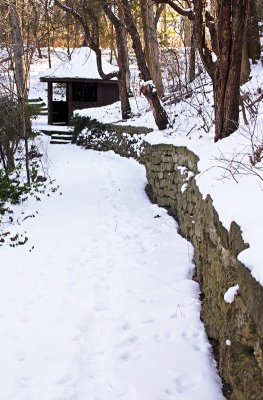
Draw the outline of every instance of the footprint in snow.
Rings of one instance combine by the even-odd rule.
[[[57,385],[62,385],[66,384],[70,381],[72,380],[72,376],[68,374],[67,374],[63,376],[56,381]]]
[[[175,397],[177,394],[181,394],[185,393],[191,389],[194,385],[194,384],[191,380],[187,380],[186,378],[179,377],[175,379],[174,384],[173,383],[171,388],[171,386],[167,387],[164,391],[165,395],[165,398],[171,398],[172,395],[174,399]]]
[[[182,335],[185,339],[190,340],[200,338],[204,335],[203,331],[196,329],[188,328],[188,329],[183,331],[182,334]]]
[[[131,329],[132,326],[131,325],[129,322],[127,322],[122,325],[120,325],[122,326],[118,329],[122,331],[127,331],[127,330]]]
[[[96,312],[100,312],[107,311],[108,309],[108,307],[107,306],[102,304],[97,304],[99,305],[96,305],[94,309],[95,309]]]
[[[156,321],[153,319],[150,319],[141,321],[143,324],[148,324],[146,325],[154,323]]]
[[[116,346],[117,348],[121,347],[125,347],[127,346],[136,344],[138,341],[138,337],[134,335],[135,336],[131,336],[127,338],[122,342],[116,345],[118,346]]]
[[[137,360],[141,358],[140,354],[136,353],[124,352],[126,353],[123,353],[118,357],[119,361],[124,362],[133,361]]]
[[[25,361],[25,357],[26,359],[24,352],[22,351],[17,351],[16,356],[15,354],[15,358],[18,362],[22,362]]]
[[[173,339],[173,335],[170,333],[168,332],[164,334],[156,334],[154,337],[155,341],[159,343],[170,341]]]
[[[89,326],[87,322],[80,322],[77,327],[78,327],[78,330],[82,333],[84,333],[88,331],[89,330]]]
[[[190,390],[193,386],[193,382],[191,382],[191,380],[186,377],[180,377],[175,380],[176,388],[177,393],[184,393]]]

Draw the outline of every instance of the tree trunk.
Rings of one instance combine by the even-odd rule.
[[[257,9],[256,5],[255,0],[250,0],[249,7],[248,25],[247,29],[247,33],[246,38],[247,36],[248,59],[249,57],[251,59],[253,64],[255,64],[257,60],[261,59],[260,58],[261,52],[260,40],[259,31],[259,25]]]
[[[31,182],[30,175],[28,149],[27,123],[27,118],[25,110],[25,104],[28,98],[27,87],[27,73],[25,63],[25,58],[23,37],[22,30],[22,24],[20,16],[18,12],[16,1],[10,2],[9,15],[10,25],[12,29],[13,48],[14,70],[14,75],[17,94],[18,100],[18,117],[20,120],[20,124],[19,128],[20,132],[20,137],[24,139],[25,145],[25,162],[27,178],[27,183],[29,186]],[[7,154],[8,168],[13,168],[12,162],[12,158],[9,159]]]
[[[244,41],[242,51],[241,73],[240,80],[240,85],[242,85],[248,81],[250,73],[250,66],[248,54],[248,50],[247,41],[246,37],[244,37]]]
[[[127,86],[127,60],[125,56],[125,47],[123,47],[123,42],[117,33],[116,42],[117,40],[118,58],[119,73],[118,78],[119,94],[121,103],[121,107],[122,119],[129,119],[131,116],[131,109],[128,95]]]
[[[41,46],[39,41],[38,39],[37,44],[38,58],[41,59],[43,59],[41,48]]]
[[[210,0],[210,12],[213,17],[216,17],[216,0]]]
[[[123,6],[125,22],[128,31],[131,37],[132,41],[132,45],[136,56],[137,62],[141,77],[144,82],[142,86],[142,92],[149,102],[152,109],[156,124],[159,129],[162,130],[166,128],[168,124],[168,117],[165,110],[162,105],[160,101],[156,90],[153,84],[151,75],[149,70],[146,64],[144,55],[138,31],[134,21],[128,1],[129,0],[120,0]]]
[[[24,61],[24,45],[22,37],[21,22],[15,1],[10,2],[9,14],[9,18],[12,35],[13,47],[13,54],[14,76],[18,99],[26,101],[27,99],[27,84],[26,69]]]
[[[192,24],[191,33],[191,39],[189,55],[189,64],[188,62],[189,67],[188,74],[189,81],[192,82],[195,78],[195,71],[196,57],[195,50],[196,52],[195,46],[194,31],[194,27]]]
[[[160,60],[158,41],[154,13],[154,2],[151,0],[141,0],[142,23],[145,49],[145,53],[146,61],[152,77],[159,98],[163,97],[164,91],[161,73]]]
[[[129,64],[128,45],[127,41],[128,39],[126,30],[124,26],[124,14],[122,4],[118,1],[118,15],[122,25],[115,26],[116,34],[116,41],[118,53],[118,57],[119,77],[118,76],[120,98],[121,102],[121,110],[123,119],[127,119],[131,117],[131,109],[128,95],[130,88],[130,75]]]
[[[183,9],[171,0],[153,0],[159,4],[165,2],[181,15],[189,18],[194,24],[194,29],[195,45],[205,68],[213,82],[214,101],[215,113],[215,141],[228,136],[238,128],[239,118],[239,101],[242,49],[247,26],[247,20],[250,0],[213,0],[210,2],[212,14],[206,8],[207,0],[197,0],[193,1],[193,10]],[[211,39],[209,46],[207,42],[207,29],[209,30]],[[213,56],[211,47],[217,58],[216,62]]]
[[[80,14],[73,8],[67,6],[62,2],[58,0],[54,0],[54,4],[55,4],[78,21],[83,28],[86,41],[92,50],[96,53],[97,69],[102,79],[108,80],[114,77],[118,77],[119,93],[121,102],[122,118],[126,119],[130,117],[131,112],[126,85],[126,77],[128,65],[127,64],[127,57],[125,52],[125,48],[121,21],[114,14],[109,6],[108,2],[104,0],[100,0],[99,5],[104,11],[115,28],[118,53],[119,72],[114,72],[107,74],[104,73],[102,66],[102,61],[101,50],[99,44],[99,18],[89,6],[88,8],[86,3],[86,9],[91,25],[88,25],[86,18]]]
[[[125,66],[126,76],[126,85],[127,91],[129,94],[130,90],[130,81],[131,75],[129,67],[129,58],[128,39],[128,35],[126,27],[125,29],[124,17],[124,13],[122,5],[118,0],[118,16],[121,22],[121,30],[120,34],[122,39],[123,47],[123,57],[124,57],[126,61],[125,62],[126,68]]]
[[[8,176],[8,169],[5,156],[4,149],[2,145],[1,139],[0,141],[0,153],[1,161],[3,165],[3,166],[6,176]]]
[[[6,159],[7,167],[6,165],[8,173],[8,174],[12,173],[15,169],[15,164],[14,155],[11,150],[6,149]]]
[[[165,5],[163,13],[162,30],[162,39],[164,43],[165,46],[168,46],[168,38],[167,31],[168,33],[167,22],[167,9],[166,5]]]
[[[25,108],[25,103],[22,103],[19,109],[20,118],[21,122],[21,130],[24,134],[23,139],[24,137],[25,153],[25,164],[27,180],[27,185],[30,186],[31,184],[30,166],[29,155],[29,143],[28,139],[29,135],[27,124],[27,118]]]
[[[47,28],[47,42],[48,60],[49,68],[51,68],[52,67],[51,56],[50,36],[51,36],[50,24],[49,9],[49,0],[45,0],[45,16]]]
[[[217,31],[221,33],[218,36],[218,51],[215,72],[213,79],[214,93],[215,119],[215,141],[228,136],[237,129],[239,120],[239,104],[240,82],[242,51],[244,35],[246,28],[246,24],[248,8],[248,3],[241,0],[233,0],[232,3],[228,0],[217,1]]]
[[[118,10],[119,18],[117,18],[108,5],[107,1],[101,0],[102,7],[105,13],[115,28],[116,34],[116,43],[118,52],[118,56],[117,58],[119,70],[118,77],[119,93],[121,104],[122,119],[127,119],[131,117],[131,109],[128,95],[127,84],[127,76],[129,76],[129,63],[127,41],[127,34],[126,30],[124,26],[124,14],[122,5],[120,1],[118,1]]]

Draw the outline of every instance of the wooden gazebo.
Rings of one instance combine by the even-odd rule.
[[[98,107],[114,103],[119,100],[119,96],[118,83],[116,79],[106,80],[101,79],[97,70],[96,57],[95,53],[89,48],[83,47],[75,50],[72,55],[70,60],[63,61],[59,65],[48,70],[45,74],[41,76],[40,81],[48,83],[48,124],[68,124],[74,110],[93,107]],[[103,60],[103,69],[105,73],[116,72],[116,67]]]

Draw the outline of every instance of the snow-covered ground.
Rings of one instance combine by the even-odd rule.
[[[220,382],[210,353],[211,349],[199,317],[200,307],[198,286],[191,278],[193,271],[191,244],[177,234],[177,223],[162,209],[150,203],[144,191],[146,180],[144,168],[133,160],[123,159],[110,152],[102,154],[67,145],[51,145],[47,150],[53,166],[50,171],[60,185],[59,190],[50,197],[43,196],[41,203],[32,199],[24,206],[29,211],[38,210],[37,218],[27,218],[22,224],[30,239],[27,243],[14,249],[9,247],[1,247],[2,271],[0,285],[0,400],[111,400],[163,400],[167,399],[188,400],[222,400]]]
[[[1,246],[2,271],[0,283],[0,400],[120,400],[213,400],[222,399],[221,386],[200,316],[199,287],[191,278],[193,270],[191,245],[177,234],[177,223],[162,209],[150,203],[144,192],[146,181],[144,168],[134,161],[123,159],[111,153],[96,153],[68,145],[61,146],[49,145],[49,138],[43,138],[51,161],[50,174],[60,186],[59,190],[38,202],[32,198],[16,208],[26,216],[35,214],[37,218],[25,218],[22,224],[9,227],[13,231],[26,232],[29,240],[25,245],[14,248]],[[255,175],[240,176],[237,183],[232,179],[220,179],[225,172],[215,159],[224,155],[228,158],[251,147],[250,138],[244,136],[244,126],[235,134],[219,143],[213,144],[213,127],[206,135],[201,127],[205,122],[209,126],[209,108],[201,119],[193,114],[192,106],[180,105],[169,109],[170,118],[175,120],[173,127],[163,132],[157,131],[152,115],[144,98],[139,96],[131,100],[134,117],[128,124],[150,126],[155,129],[146,139],[153,144],[163,142],[187,146],[200,156],[198,184],[204,195],[211,194],[222,221],[227,228],[233,219],[241,225],[245,239],[251,247],[239,256],[251,269],[254,276],[263,284],[263,272],[261,260],[261,244],[263,221],[261,209],[263,197],[261,182]],[[38,76],[49,68],[45,58],[32,64],[30,97],[41,97],[46,101],[45,84],[39,83]],[[81,112],[107,122],[120,120],[119,103],[108,107]],[[254,68],[251,86],[262,85],[262,66]],[[46,128],[46,116],[40,116],[36,122],[37,127]],[[197,96],[196,101],[202,105],[202,99]],[[54,59],[53,66],[60,61]]]

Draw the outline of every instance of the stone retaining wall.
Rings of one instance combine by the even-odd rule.
[[[229,232],[222,226],[210,196],[204,200],[196,184],[195,177],[197,171],[198,157],[185,147],[176,147],[169,145],[145,146],[144,161],[147,173],[148,185],[147,191],[151,199],[161,206],[166,207],[179,223],[180,233],[193,243],[195,249],[196,279],[200,284],[202,304],[201,316],[214,349],[219,365],[219,371],[224,383],[224,393],[228,399],[239,400],[254,400],[263,399],[263,289],[255,280],[250,273],[237,259],[238,253],[247,247],[242,238],[239,226],[233,221]],[[225,292],[232,286],[239,284],[239,292],[233,303],[229,304],[224,299]]]
[[[219,369],[224,385],[224,395],[230,400],[263,400],[263,288],[257,283],[248,270],[237,260],[237,256],[246,246],[243,240],[239,226],[233,221],[229,232],[222,226],[210,196],[203,198],[196,184],[195,176],[198,172],[197,166],[198,157],[186,148],[169,145],[148,145],[144,142],[140,144],[142,152],[138,152],[138,146],[130,142],[131,138],[119,137],[112,135],[104,140],[102,136],[99,141],[94,140],[86,140],[85,147],[103,151],[110,149],[126,157],[133,156],[145,165],[148,182],[146,190],[151,200],[161,206],[166,207],[179,223],[180,233],[192,243],[195,249],[196,279],[200,283],[202,307],[201,317],[205,325],[208,336],[213,346]],[[225,302],[224,295],[229,287],[239,284],[239,292],[231,304]]]

